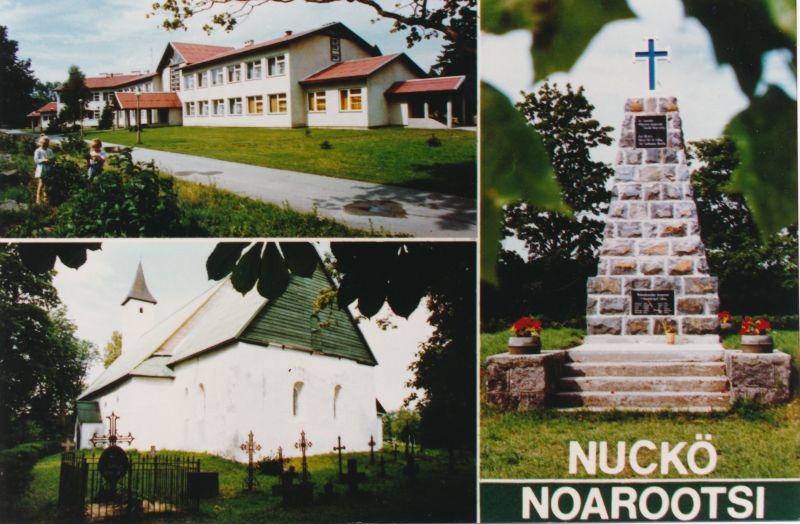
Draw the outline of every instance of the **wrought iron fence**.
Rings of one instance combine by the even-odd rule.
[[[80,453],[64,453],[62,457],[58,507],[62,517],[92,520],[122,516],[131,517],[151,513],[176,513],[198,510],[199,498],[189,492],[188,479],[190,473],[200,471],[200,460],[181,457],[155,456],[129,456],[126,470],[121,472],[119,480],[111,483],[102,475],[98,467],[99,457]]]

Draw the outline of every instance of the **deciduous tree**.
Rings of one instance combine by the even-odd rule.
[[[91,93],[85,82],[85,74],[76,66],[74,65],[69,68],[68,78],[62,87],[60,96],[61,102],[64,106],[59,115],[64,121],[75,122],[81,118],[82,109],[90,99]]]
[[[12,126],[21,126],[27,123],[26,115],[36,108],[33,96],[37,81],[33,73],[30,60],[22,60],[17,57],[18,49],[17,41],[9,39],[7,26],[0,26],[0,124]]]
[[[103,363],[104,367],[107,368],[118,358],[121,353],[122,347],[122,334],[118,331],[112,331],[111,339],[106,344],[104,348]]]

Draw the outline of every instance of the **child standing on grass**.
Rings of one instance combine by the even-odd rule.
[[[34,161],[36,165],[35,176],[37,181],[36,200],[36,204],[42,203],[43,181],[42,176],[49,171],[51,160],[54,155],[53,151],[49,148],[50,141],[47,136],[41,136],[38,142],[38,147],[34,153]]]
[[[102,150],[102,143],[100,139],[94,139],[90,144],[88,164],[88,178],[91,180],[98,175],[103,172],[103,169],[107,156]]]

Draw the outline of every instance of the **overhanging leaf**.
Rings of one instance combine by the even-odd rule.
[[[258,242],[253,244],[249,250],[241,257],[232,271],[231,282],[234,288],[241,293],[244,294],[250,291],[256,283],[259,276],[259,271],[261,260],[261,254],[264,246],[263,242]]]
[[[557,71],[569,71],[594,37],[607,23],[620,19],[633,18],[634,14],[629,8],[625,0],[559,0],[548,2],[549,10],[541,12],[542,16],[533,29],[533,40],[532,51],[535,78],[537,81]]]
[[[220,280],[231,273],[243,249],[250,244],[247,242],[219,242],[206,261],[206,266],[208,278],[214,280]]]
[[[311,277],[317,267],[319,257],[314,247],[309,242],[281,242],[280,247],[284,257],[287,266],[293,275],[304,277]]]
[[[20,257],[24,265],[31,271],[38,274],[44,273],[53,269],[55,263],[58,245],[46,243],[23,243],[19,245],[19,251]]]
[[[427,269],[418,249],[410,249],[406,251],[400,251],[387,289],[387,301],[393,312],[398,315],[407,318],[417,307],[426,289],[424,280],[420,277],[426,270],[430,271],[430,264]]]
[[[797,17],[796,4],[796,0],[767,0],[767,4],[771,18],[777,27],[792,40],[796,40]]]
[[[770,87],[765,96],[752,99],[750,107],[732,119],[726,131],[735,141],[741,156],[741,163],[734,173],[731,182],[732,189],[743,194],[757,224],[762,233],[770,234],[797,222],[797,168],[797,102],[791,99],[778,87]]]
[[[482,251],[481,255],[482,279],[494,284],[496,278],[495,267],[501,239],[502,206],[515,201],[524,200],[534,207],[569,214],[569,210],[563,202],[548,156],[537,133],[527,124],[524,118],[504,95],[487,83],[483,83],[481,91],[481,115],[482,121],[481,144],[481,233]]]
[[[481,3],[481,31],[497,34],[501,34],[518,29],[525,29],[533,26],[534,16],[533,11],[537,3],[536,1],[526,0],[488,0]]]
[[[270,300],[273,300],[281,295],[285,291],[288,286],[291,276],[284,260],[274,242],[268,242],[261,261],[259,271],[257,289],[259,294]]]

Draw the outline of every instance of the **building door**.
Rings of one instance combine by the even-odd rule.
[[[158,109],[158,123],[162,124],[166,124],[169,123],[169,110],[165,108],[160,108],[162,109]]]

